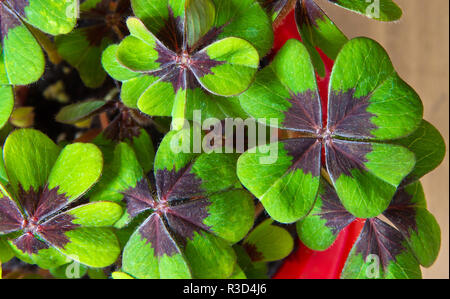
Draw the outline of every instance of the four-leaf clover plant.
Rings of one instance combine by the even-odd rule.
[[[105,69],[114,78],[123,82],[122,91],[122,98],[127,105],[138,108],[144,113],[154,116],[173,116],[173,129],[180,130],[184,123],[184,119],[192,119],[193,110],[201,110],[206,117],[215,117],[221,119],[234,116],[241,116],[243,112],[235,98],[226,98],[240,94],[249,87],[259,66],[259,59],[268,53],[272,45],[273,35],[270,21],[260,6],[253,0],[205,0],[189,1],[153,0],[150,6],[147,0],[134,0],[132,5],[137,18],[129,18],[126,23],[130,33],[118,46],[111,46],[103,55]]]
[[[422,121],[423,107],[419,97],[396,73],[386,52],[378,43],[366,38],[357,38],[348,42],[339,53],[331,75],[328,98],[327,119],[323,121],[322,109],[314,72],[307,50],[299,41],[291,40],[282,48],[270,66],[259,72],[254,85],[240,97],[243,109],[256,119],[273,118],[278,120],[278,128],[291,131],[295,138],[278,141],[278,161],[268,165],[261,163],[261,158],[270,154],[263,150],[249,151],[241,156],[238,163],[238,174],[242,183],[259,198],[268,212],[275,220],[286,223],[295,222],[309,213],[318,192],[321,172],[324,165],[345,208],[356,217],[369,218],[379,216],[388,206],[402,180],[413,170],[416,160],[414,154],[405,148],[394,144],[389,141],[408,136],[418,129]]]
[[[62,149],[41,132],[30,129],[21,129],[13,132],[6,140],[3,152],[4,165],[7,176],[7,184],[4,180],[0,185],[0,234],[5,236],[16,256],[30,264],[36,264],[45,269],[54,268],[74,260],[85,265],[99,268],[108,266],[115,262],[120,253],[118,240],[110,228],[121,216],[123,211],[120,205],[110,202],[103,202],[81,205],[73,205],[100,178],[103,163],[101,151],[94,145],[77,143],[68,145]]]

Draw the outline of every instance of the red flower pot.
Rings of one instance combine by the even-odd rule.
[[[336,241],[331,248],[323,252],[314,251],[309,249],[299,241],[299,246],[298,250],[289,256],[274,277],[276,279],[339,279],[349,253],[360,233],[364,224],[364,220],[357,220],[343,230]],[[301,40],[296,26],[294,13],[293,10],[275,30],[275,43],[271,56],[275,55],[278,50],[283,46],[286,41],[293,38]],[[326,70],[326,75],[323,79],[317,76],[317,80],[323,108],[323,117],[326,121],[327,111],[327,103],[328,87],[330,75],[334,62],[319,50],[319,52],[325,64]]]

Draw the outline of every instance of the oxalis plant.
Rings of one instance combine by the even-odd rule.
[[[0,274],[5,278],[26,278],[157,279],[161,278],[196,279],[270,279],[300,242],[313,251],[327,251],[353,222],[365,222],[346,259],[340,278],[421,278],[421,267],[431,267],[439,255],[441,236],[439,225],[427,206],[420,179],[440,165],[445,155],[445,143],[437,129],[423,118],[424,108],[415,90],[399,77],[382,45],[364,37],[349,40],[314,0],[87,0],[83,1],[29,0],[0,0],[1,47],[0,72],[0,193]],[[394,1],[330,0],[334,4],[379,21],[397,21],[403,13]],[[294,17],[302,41],[290,40],[276,53],[272,52],[274,31],[289,15]],[[335,62],[328,78],[324,67],[323,54]],[[69,99],[65,104],[46,99],[52,92]],[[317,78],[329,81],[328,95],[317,87]],[[35,109],[36,116],[17,121],[26,109]]]
[[[74,0],[67,1],[49,0],[40,1],[32,0],[15,1],[11,0],[0,0],[0,18],[1,30],[0,34],[1,46],[0,69],[0,128],[7,121],[14,105],[14,95],[12,86],[17,85],[24,85],[32,83],[38,80],[42,75],[44,71],[45,63],[44,55],[40,47],[40,43],[50,47],[46,38],[43,32],[53,35],[68,33],[74,28],[76,20],[76,15],[78,8],[78,2]]]

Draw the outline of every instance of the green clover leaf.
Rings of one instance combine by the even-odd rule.
[[[153,169],[155,153],[152,141],[149,135],[145,129],[141,127],[141,122],[148,120],[142,113],[135,109],[125,106],[121,101],[113,100],[88,100],[63,107],[56,116],[57,121],[68,124],[75,124],[79,122],[90,118],[103,112],[107,112],[115,116],[110,123],[92,142],[99,147],[102,152],[104,159],[104,169],[102,177],[99,181],[90,191],[87,195],[91,202],[110,201],[123,205],[123,195],[120,191],[125,191],[133,181],[133,176],[130,177],[136,167],[141,168],[141,166],[146,174]],[[128,213],[124,213],[122,217],[114,226],[120,229],[130,221]],[[125,149],[125,144],[131,148],[133,153],[129,152],[128,147]],[[133,164],[136,158],[139,162]]]
[[[311,56],[312,61],[316,70],[321,77],[325,77],[325,69],[324,64],[317,50],[319,47],[330,59],[334,60],[342,47],[348,40],[347,38],[322,10],[313,0],[301,0],[296,2],[295,15],[296,23],[304,45],[308,50]]]
[[[428,122],[423,120],[419,128],[412,134],[404,138],[392,141],[393,143],[404,146],[416,155],[416,164],[413,170],[405,180],[408,184],[420,179],[440,165],[445,157],[446,149],[445,141],[440,133],[433,125]]]
[[[162,141],[155,159],[154,178],[145,176],[131,148],[123,143],[116,148],[117,156],[121,156],[128,166],[117,176],[116,190],[122,194],[127,205],[127,212],[130,220],[147,211],[143,222],[141,222],[130,238],[124,249],[122,267],[123,272],[136,278],[226,278],[231,276],[235,268],[236,257],[231,245],[242,239],[253,225],[254,209],[251,195],[243,189],[238,180],[235,171],[236,155],[210,154],[195,154],[173,153],[172,146],[179,136],[177,132],[171,132]]]
[[[103,55],[103,66],[112,77],[123,81],[122,99],[127,105],[138,108],[146,114],[156,116],[173,116],[173,128],[180,129],[193,110],[200,110],[209,117],[223,118],[243,114],[235,98],[227,98],[241,93],[247,89],[252,81],[259,65],[259,59],[269,51],[272,45],[273,35],[269,20],[255,0],[206,0],[182,1],[156,0],[150,5],[148,0],[137,0],[131,2],[135,13],[141,19],[129,18],[126,23],[131,34],[123,40],[118,47],[108,48]]]
[[[239,97],[245,111],[256,119],[276,119],[278,128],[291,131],[299,137],[272,144],[278,148],[278,159],[273,164],[262,164],[262,158],[269,158],[265,145],[241,156],[238,163],[238,174],[242,183],[261,200],[271,217],[280,222],[294,222],[307,215],[313,205],[319,186],[321,165],[326,164],[327,171],[346,209],[359,218],[376,217],[386,209],[402,180],[414,169],[415,155],[402,146],[394,145],[389,141],[410,135],[419,127],[422,120],[423,108],[420,98],[396,73],[386,52],[378,43],[366,38],[357,38],[348,42],[339,53],[331,76],[328,105],[328,118],[325,128],[322,122],[321,103],[309,54],[300,42],[293,40],[288,41],[275,58],[272,64],[259,73],[253,86]],[[325,148],[325,160],[322,162],[321,153]]]
[[[273,224],[273,220],[267,219],[253,229],[243,241],[242,244],[237,244],[233,246],[237,256],[237,264],[232,279],[244,278],[255,279],[267,279],[267,263],[284,259],[291,253],[294,247],[294,240],[288,231],[281,227]]]
[[[31,264],[36,264],[45,269],[54,268],[74,260],[88,266],[97,267],[105,267],[115,262],[120,252],[119,244],[116,237],[108,227],[113,225],[123,214],[120,206],[111,202],[101,202],[78,206],[65,210],[72,202],[78,199],[98,181],[102,170],[103,162],[101,151],[94,145],[77,143],[69,145],[61,149],[43,133],[30,129],[20,129],[10,134],[5,143],[3,155],[9,186],[1,185],[0,212],[0,234],[7,235],[9,244],[17,257]]]
[[[68,62],[77,69],[84,84],[89,87],[95,88],[101,86],[107,76],[101,64],[101,55],[107,46],[122,39],[128,33],[124,21],[131,13],[130,4],[130,0],[92,0],[90,1],[84,1],[80,6],[80,24],[86,23],[86,25],[82,25],[66,35],[60,35],[55,38],[57,49],[62,58]]]
[[[30,29],[30,25],[35,27],[48,34],[55,35],[66,33],[72,30],[75,25],[76,19],[76,13],[78,6],[78,0],[63,1],[55,0],[47,0],[43,1],[33,0],[16,1],[12,0],[0,1],[0,23],[3,25],[0,33],[0,129],[5,124],[12,112],[14,104],[14,95],[12,85],[24,85],[32,83],[38,80],[44,72],[45,62],[44,56],[40,46]]]
[[[404,279],[411,278],[416,279],[421,277],[420,265],[427,267],[431,266],[437,258],[440,246],[440,229],[435,219],[427,210],[423,191],[421,183],[417,182],[401,188],[397,192],[389,207],[383,214],[392,224],[388,224],[378,218],[368,219],[348,258],[342,273],[342,278],[393,278]],[[297,228],[300,238],[305,245],[314,250],[326,250],[332,245],[341,231],[357,218],[347,212],[339,200],[335,191],[330,185],[323,180],[317,202],[311,214],[297,223]]]
[[[39,79],[43,72],[45,63],[44,56],[38,43],[29,29],[29,25],[33,26],[48,34],[55,35],[67,33],[71,31],[75,25],[78,6],[78,1],[74,0],[69,1],[49,0],[42,1],[34,0],[14,1],[6,0],[0,2],[0,18],[2,25],[2,31],[0,35],[1,41],[1,56],[0,85],[25,85],[33,82]],[[20,54],[16,49],[21,49]]]
[[[3,127],[8,120],[13,110],[14,104],[14,98],[13,89],[11,86],[5,85],[0,85],[0,129]]]
[[[148,123],[149,119],[138,110],[125,106],[120,100],[98,100],[94,99],[76,103],[63,107],[55,117],[58,122],[73,125],[91,118],[105,112],[115,115],[109,124],[93,141],[102,151],[105,163],[105,173],[109,173],[106,169],[110,169],[113,158],[115,146],[121,142],[125,142],[133,147],[146,172],[150,171],[153,168],[154,156],[155,155],[152,142],[150,137],[146,130],[142,128],[142,124]],[[95,188],[102,184],[103,179]]]
[[[291,10],[295,7],[295,17],[298,29],[304,44],[311,56],[315,69],[321,77],[325,77],[325,69],[317,48],[319,48],[330,58],[334,60],[342,47],[347,41],[346,37],[320,7],[315,0],[258,0],[261,4],[272,17],[274,21],[274,27],[278,26]],[[379,21],[395,21],[401,18],[402,12],[400,8],[391,0],[372,1],[358,0],[327,0],[330,2],[357,13]]]
[[[377,7],[377,1],[353,0],[327,0],[330,2],[349,10],[365,16],[379,21],[383,21],[387,22],[396,21],[400,19],[402,15],[402,10],[398,6],[393,0],[379,0],[379,7]]]

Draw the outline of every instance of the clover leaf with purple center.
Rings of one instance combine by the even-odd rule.
[[[122,209],[117,203],[103,202],[78,206],[72,205],[100,178],[103,162],[101,152],[95,145],[77,143],[66,146],[62,149],[41,132],[29,129],[23,129],[12,132],[5,142],[3,154],[8,183],[3,182],[0,186],[0,234],[5,235],[16,256],[28,263],[36,264],[45,269],[54,268],[74,260],[91,267],[105,267],[115,262],[120,253],[119,245],[116,237],[108,227],[113,225],[122,215]]]
[[[294,222],[307,215],[313,204],[317,193],[322,165],[324,165],[347,211],[360,218],[369,218],[378,216],[387,208],[400,183],[412,171],[416,161],[414,154],[402,146],[395,145],[389,141],[411,135],[422,122],[423,107],[419,97],[396,73],[386,52],[378,43],[366,38],[358,38],[348,42],[339,53],[332,72],[329,88],[327,122],[323,125],[321,102],[310,57],[306,49],[299,41],[289,40],[271,64],[259,73],[253,86],[239,98],[245,111],[257,119],[276,119],[278,128],[290,131],[295,137],[272,144],[279,148],[276,163],[263,165],[261,158],[270,155],[265,147],[256,149],[256,153],[250,151],[241,156],[238,163],[238,175],[242,183],[259,198],[270,215],[276,220],[282,222]],[[324,148],[325,158],[321,159]]]
[[[378,217],[367,219],[365,225],[351,251],[341,275],[342,278],[378,278],[417,279],[421,278],[421,271],[420,266],[429,267],[433,264],[438,255],[441,243],[440,228],[433,215],[427,210],[425,198],[422,186],[419,181],[398,189],[388,209],[382,215],[392,223],[387,223]],[[340,232],[356,219],[353,215],[348,212],[341,203],[333,188],[324,180],[322,180],[318,199],[310,215],[297,223],[297,228],[300,238],[305,245],[313,250],[323,251],[329,248],[334,243]]]
[[[123,81],[122,98],[127,105],[138,108],[144,113],[154,116],[173,116],[173,127],[178,130],[182,127],[184,119],[192,119],[193,110],[200,110],[208,117],[216,117],[222,119],[231,116],[241,116],[243,112],[234,96],[240,94],[249,87],[259,66],[259,59],[269,52],[273,41],[273,34],[269,19],[256,0],[205,0],[183,1],[155,0],[150,4],[148,0],[136,0],[131,3],[138,18],[128,18],[127,25],[131,35],[127,37],[117,46],[112,46],[106,50],[103,56],[105,70],[114,78]]]
[[[116,159],[126,162],[127,166],[117,173],[117,181],[122,184],[115,190],[123,195],[123,199],[127,204],[127,213],[129,221],[143,217],[143,221],[133,233],[124,249],[122,263],[122,272],[136,278],[227,278],[232,275],[236,264],[236,257],[231,245],[241,240],[253,226],[254,208],[251,194],[244,190],[238,180],[235,168],[238,155],[210,154],[195,154],[173,153],[171,146],[178,133],[171,131],[163,140],[156,155],[154,175],[145,175],[132,149],[125,142],[118,145],[115,152]]]

